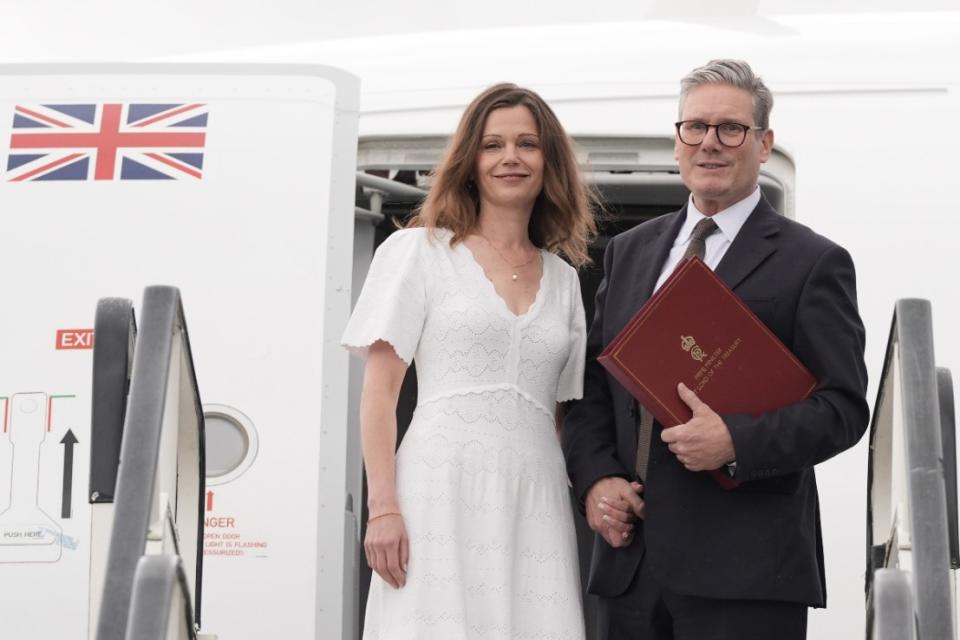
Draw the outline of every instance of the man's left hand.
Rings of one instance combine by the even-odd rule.
[[[696,472],[716,469],[735,460],[735,448],[728,428],[721,418],[690,389],[681,382],[678,386],[679,397],[689,406],[693,413],[692,418],[686,423],[662,430],[661,438],[687,470]]]

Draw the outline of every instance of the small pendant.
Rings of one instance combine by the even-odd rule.
[[[517,281],[518,279],[518,275],[517,273],[513,273],[512,275],[512,279],[513,281]]]

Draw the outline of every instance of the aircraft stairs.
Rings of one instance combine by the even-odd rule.
[[[921,299],[903,299],[896,304],[869,435],[866,592],[868,640],[954,640],[956,636],[956,571],[960,565],[957,520],[956,435],[952,378],[949,370],[935,367],[931,303]]]
[[[216,640],[214,635],[200,634],[205,461],[203,414],[179,291],[174,287],[155,286],[145,289],[138,330],[131,301],[109,297],[98,302],[95,324],[90,488],[91,520],[90,638],[98,640]]]

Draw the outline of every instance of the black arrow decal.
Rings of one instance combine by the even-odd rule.
[[[62,505],[61,518],[66,519],[71,518],[72,498],[73,455],[73,447],[78,441],[72,431],[69,428],[60,443],[64,445],[63,487],[62,498]]]

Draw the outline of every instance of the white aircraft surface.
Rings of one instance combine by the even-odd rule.
[[[43,522],[37,543],[0,544],[0,638],[94,639],[109,524],[84,497],[90,450],[90,333],[98,297],[130,297],[138,308],[144,286],[165,283],[181,288],[208,431],[203,584],[203,630],[224,640],[250,640],[281,632],[292,638],[357,638],[364,598],[358,548],[363,499],[356,410],[361,369],[336,344],[375,247],[392,227],[391,218],[410,212],[465,105],[483,88],[503,80],[534,88],[552,105],[578,146],[582,166],[615,215],[607,233],[676,208],[686,199],[672,152],[680,77],[713,57],[747,59],[774,92],[775,151],[760,180],[783,213],[848,248],[857,266],[860,311],[866,326],[871,405],[877,395],[895,301],[905,297],[931,300],[937,365],[960,363],[960,314],[953,263],[960,231],[956,193],[960,139],[960,13],[951,2],[613,2],[363,3],[326,8],[302,1],[178,3],[161,8],[56,2],[0,4],[0,169],[0,208],[6,222],[0,268],[7,279],[0,348],[0,532],[27,532],[3,521],[14,507],[32,509]],[[854,638],[864,634],[868,439],[818,467],[829,607],[811,612],[808,638]],[[66,128],[83,126],[84,110],[42,111],[42,106],[95,105],[97,123],[115,103],[129,123],[134,105],[144,105],[140,123],[162,116],[203,140],[202,157],[141,154],[109,171],[91,156],[82,178],[39,180],[54,169],[12,145],[15,136],[33,132],[18,116]],[[74,451],[72,512],[64,505],[67,450]],[[36,436],[14,456],[16,430]],[[594,291],[599,272],[584,275],[585,291]],[[137,179],[137,171],[176,179]],[[30,425],[46,423],[44,438]]]

